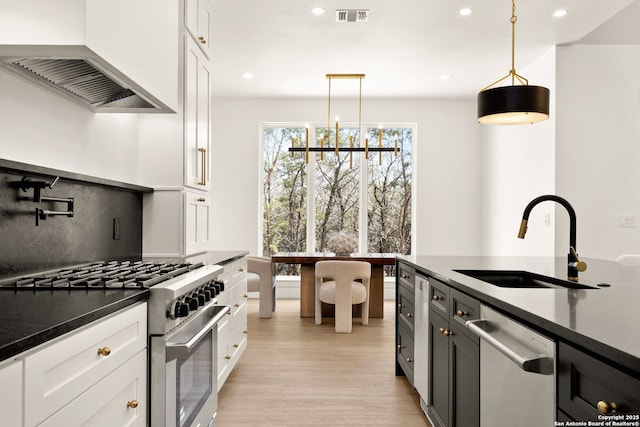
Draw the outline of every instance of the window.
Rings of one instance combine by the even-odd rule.
[[[293,125],[289,126],[263,125],[261,134],[263,139],[262,204],[263,213],[262,236],[263,253],[268,256],[280,252],[316,252],[327,251],[327,241],[335,232],[351,233],[359,238],[359,252],[410,254],[412,230],[412,148],[414,128],[405,126],[370,127],[362,126],[371,147],[379,147],[381,136],[384,147],[397,146],[399,152],[368,152],[368,160],[363,152],[341,152],[309,153],[309,163],[305,163],[305,152],[289,153],[290,146],[304,147],[306,127]],[[309,126],[309,147],[321,145],[335,147],[335,131],[327,137],[327,126]],[[339,129],[339,147],[357,146],[360,128],[346,126]],[[278,275],[299,274],[299,266],[279,264]]]

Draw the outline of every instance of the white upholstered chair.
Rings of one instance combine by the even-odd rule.
[[[265,257],[247,256],[247,292],[259,292],[259,318],[271,318],[272,314],[275,309],[276,300],[275,295],[275,266],[271,261],[271,257]]]
[[[617,257],[616,261],[619,263],[626,265],[640,266],[640,255],[638,254],[624,254]]]
[[[361,261],[332,261],[318,261],[315,265],[315,323],[318,325],[322,323],[322,315],[321,302],[335,305],[335,333],[350,333],[352,329],[352,304],[362,304],[362,324],[367,326],[368,322],[371,267],[369,263]]]

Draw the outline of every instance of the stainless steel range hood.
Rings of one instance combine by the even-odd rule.
[[[169,107],[96,55],[84,55],[57,57],[52,57],[41,55],[12,55],[10,56],[0,56],[0,65],[95,112],[160,113],[170,113],[174,111]]]

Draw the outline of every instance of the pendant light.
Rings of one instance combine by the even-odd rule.
[[[529,85],[527,79],[517,74],[515,70],[515,26],[517,19],[515,12],[515,0],[512,0],[512,13],[510,21],[512,27],[511,68],[508,74],[480,91],[477,101],[478,122],[484,124],[497,124],[502,125],[515,124],[534,123],[546,120],[549,116],[549,89],[545,87]],[[494,86],[510,78],[511,85],[498,87]]]

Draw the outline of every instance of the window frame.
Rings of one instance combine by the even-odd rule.
[[[266,128],[309,128],[309,147],[316,147],[316,129],[326,129],[327,124],[318,122],[303,123],[297,122],[259,122],[259,130],[258,179],[257,183],[258,197],[258,255],[264,255],[263,244],[264,223],[263,219],[264,201],[263,192],[264,170],[264,132]],[[417,179],[417,123],[399,123],[387,122],[383,125],[367,122],[361,124],[359,135],[367,135],[370,129],[389,129],[406,128],[412,130],[411,154],[411,254],[415,254],[416,243],[417,213],[416,209]],[[367,219],[368,185],[359,185],[359,228],[358,239],[359,251],[368,246],[368,223]],[[315,212],[315,198],[309,196],[315,194],[315,178],[316,156],[310,153],[306,171],[307,175],[307,212]],[[315,215],[307,215],[306,240],[306,252],[315,252],[316,240],[316,220]],[[368,173],[367,160],[362,153],[354,153],[360,166],[359,176],[360,182],[368,182]],[[340,128],[358,128],[358,122],[340,122]],[[301,146],[304,142],[298,141],[296,145]],[[369,155],[379,155],[371,151]],[[304,155],[304,153],[296,153],[295,155]],[[387,152],[382,155],[389,155]]]

